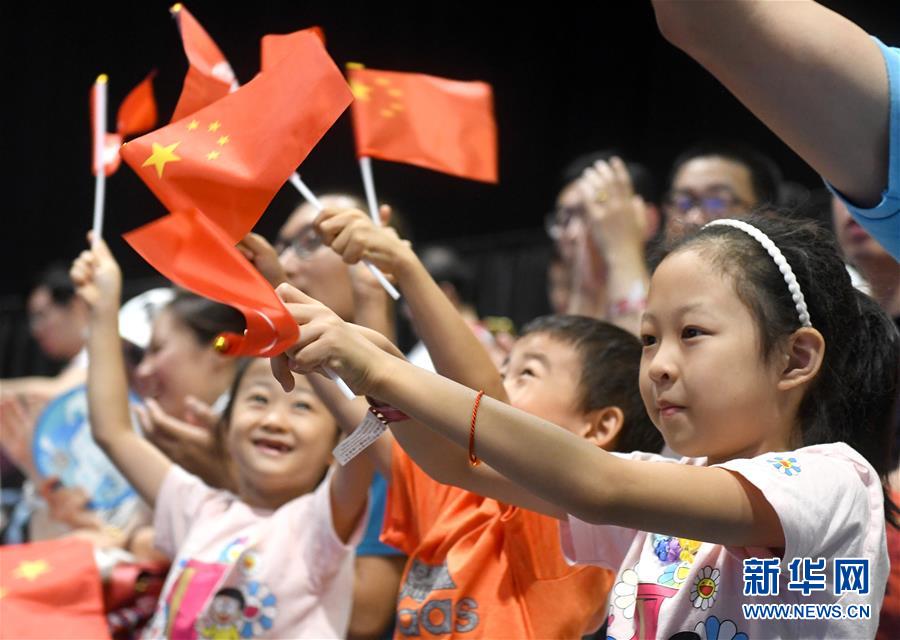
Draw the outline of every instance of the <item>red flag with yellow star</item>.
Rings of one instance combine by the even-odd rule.
[[[16,545],[0,546],[0,638],[21,640],[108,639],[109,633],[104,612],[101,580],[95,561],[91,543],[73,538]]]
[[[421,74],[396,72],[362,68],[358,65],[349,65],[348,78],[355,98],[352,113],[358,155],[412,164],[466,178],[497,183],[497,138],[491,86],[483,82],[462,82]]]
[[[253,266],[235,247],[231,239],[216,225],[197,210],[175,212],[158,220],[125,234],[126,241],[146,260],[171,281],[200,295],[235,307],[244,315],[247,325],[246,336],[226,335],[222,350],[232,355],[250,355],[267,357],[279,354],[295,342],[299,336],[298,326],[268,283]]]
[[[177,3],[169,9],[178,26],[189,65],[181,94],[172,118],[173,123],[209,105],[236,90],[238,86],[231,66],[217,45],[190,12],[181,3]]]
[[[310,32],[293,34],[285,54],[275,65],[235,92],[183,119],[132,141],[122,148],[122,156],[170,211],[199,210],[223,229],[234,244],[251,230],[276,193],[352,100],[349,88],[317,36]]]

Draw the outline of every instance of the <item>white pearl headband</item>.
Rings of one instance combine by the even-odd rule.
[[[801,326],[806,327],[812,327],[806,302],[796,277],[791,267],[780,250],[770,238],[760,230],[752,225],[742,221],[733,219],[718,219],[705,224],[704,228],[716,225],[733,227],[746,233],[758,241],[772,258],[782,274],[794,301]]]

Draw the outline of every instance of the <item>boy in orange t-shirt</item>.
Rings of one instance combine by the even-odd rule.
[[[398,597],[396,636],[490,638],[577,638],[601,624],[606,613],[606,599],[613,580],[612,572],[589,566],[569,567],[559,548],[558,520],[431,480],[395,443],[392,455],[392,471],[382,540],[409,555]]]

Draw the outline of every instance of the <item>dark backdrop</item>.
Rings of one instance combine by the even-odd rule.
[[[750,142],[778,160],[788,178],[811,187],[819,186],[816,176],[700,67],[661,38],[648,0],[540,4],[529,10],[521,3],[277,1],[231,3],[197,0],[187,5],[229,58],[241,83],[249,81],[259,68],[259,38],[267,33],[282,33],[317,24],[324,28],[330,53],[339,65],[355,60],[375,68],[417,71],[459,79],[483,79],[494,86],[500,142],[500,185],[483,185],[413,167],[375,161],[374,171],[380,200],[394,203],[409,219],[417,242],[452,241],[483,267],[479,303],[484,313],[505,313],[520,321],[543,310],[541,219],[553,204],[560,169],[570,158],[592,149],[613,147],[648,164],[664,180],[668,164],[677,151],[700,137],[734,137]],[[93,181],[90,171],[88,91],[97,73],[109,73],[110,123],[123,96],[153,68],[158,71],[155,87],[163,123],[171,116],[187,64],[166,2],[107,3],[4,3],[0,11],[3,28],[3,184],[6,191],[0,296],[2,334],[19,335],[11,326],[34,274],[51,259],[71,260],[84,245],[83,234],[91,223]],[[162,215],[165,210],[125,164],[107,183],[106,235],[129,280],[145,282],[155,274],[119,237],[121,233]],[[301,167],[305,181],[318,192],[341,187],[362,191],[346,113]],[[826,3],[887,42],[900,43],[900,25],[895,3],[832,1]],[[258,229],[271,236],[300,198],[288,184],[276,197]]]

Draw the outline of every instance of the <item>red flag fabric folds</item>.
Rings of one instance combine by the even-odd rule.
[[[179,120],[224,97],[238,87],[233,70],[224,55],[213,40],[194,17],[181,3],[172,6],[171,12],[180,30],[184,49],[189,65],[181,94],[172,118],[172,122]]]
[[[301,33],[311,33],[315,35],[319,38],[323,45],[325,44],[325,36],[323,30],[317,26],[312,27],[289,34],[269,34],[264,36],[261,40],[261,71],[264,72],[271,69],[283,58],[291,52],[291,39]]]
[[[117,132],[123,139],[150,130],[157,124],[157,108],[154,96],[152,82],[156,72],[152,72],[126,96],[119,108],[117,115]]]
[[[352,112],[358,157],[366,156],[412,164],[466,178],[497,183],[497,136],[493,110],[492,88],[484,82],[462,82],[421,74],[395,72],[353,67],[348,69],[348,76],[355,99]]]
[[[0,546],[0,638],[22,640],[108,639],[109,635],[103,605],[102,586],[91,543],[73,538],[16,545]]]
[[[275,66],[235,92],[184,119],[129,142],[122,150],[123,157],[170,211],[198,209],[222,228],[234,244],[251,230],[277,191],[350,103],[352,96],[342,75],[326,52],[321,42],[312,32],[292,34],[288,52]]]
[[[126,234],[124,238],[143,258],[171,281],[200,295],[235,307],[244,315],[247,325],[246,336],[226,335],[227,353],[237,355],[274,356],[295,343],[299,335],[298,327],[269,284],[243,255],[234,247],[231,239],[219,227],[197,210],[175,212]]]

